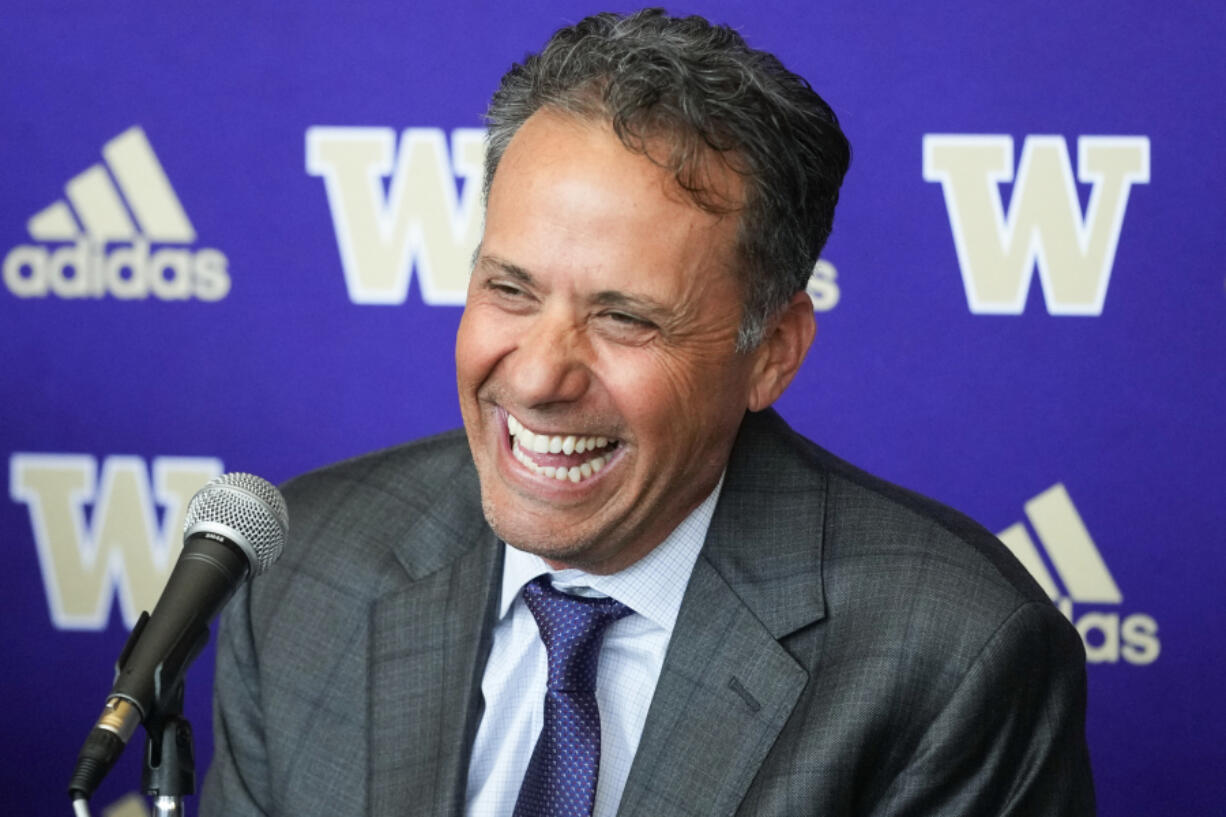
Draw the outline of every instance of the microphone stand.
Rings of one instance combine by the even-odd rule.
[[[184,817],[183,796],[195,794],[196,775],[191,725],[183,715],[186,666],[204,649],[209,637],[209,628],[203,628],[194,639],[180,641],[167,658],[154,669],[152,698],[147,705],[148,714],[141,722],[146,732],[142,785],[144,793],[153,798],[154,817]],[[122,723],[110,723],[104,728],[94,727],[79,757],[70,790],[73,794],[74,814],[78,817],[89,817],[88,797],[114,763],[137,723],[132,714],[140,711],[124,700],[125,715]],[[117,677],[121,674],[149,619],[149,614],[144,612],[133,629],[116,664]]]
[[[288,525],[284,500],[273,485],[251,474],[235,473],[213,480],[192,498],[185,517],[184,548],[152,613],[142,613],[116,664],[116,676],[105,707],[79,752],[68,789],[76,816],[88,816],[88,799],[115,763],[138,725],[145,725],[147,736],[142,782],[145,793],[153,797],[157,815],[179,817],[183,814],[182,797],[195,793],[195,768],[191,726],[183,716],[184,679],[187,666],[205,647],[209,637],[207,622],[219,612],[245,578],[262,572],[281,552]]]
[[[180,681],[161,707],[153,712],[145,724],[146,738],[142,784],[144,793],[153,799],[154,817],[184,817],[183,796],[195,794],[196,774],[191,724],[182,714],[184,695],[184,682]]]

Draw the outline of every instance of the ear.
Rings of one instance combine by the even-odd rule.
[[[751,377],[748,404],[749,411],[759,411],[771,405],[786,389],[796,374],[816,334],[816,325],[812,302],[807,293],[802,291],[792,297],[784,309],[768,327],[766,336],[758,347],[751,353],[757,356]]]

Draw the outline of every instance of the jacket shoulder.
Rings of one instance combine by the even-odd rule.
[[[916,571],[924,575],[939,574],[938,585],[976,583],[994,588],[993,595],[1011,610],[1018,605],[1033,602],[1049,603],[1046,594],[996,536],[968,516],[944,504],[870,474],[840,458],[788,427],[776,414],[759,420],[782,453],[776,456],[792,458],[790,482],[822,506],[821,557],[827,573],[887,570],[895,572]]]
[[[310,592],[312,598],[333,595],[361,600],[375,597],[406,577],[415,578],[438,569],[479,540],[485,527],[476,475],[463,430],[455,430],[339,462],[293,478],[281,485],[289,516],[289,537],[279,563],[253,583],[253,600],[258,611],[265,601],[271,609],[285,601],[287,595]]]
[[[1067,728],[1077,727],[1084,686],[1084,652],[1079,635],[1017,560],[995,536],[968,517],[944,505],[862,471],[794,432],[777,415],[758,418],[743,428],[757,453],[752,457],[762,469],[769,460],[770,480],[750,480],[740,505],[758,516],[808,517],[816,522],[808,530],[792,525],[792,538],[805,544],[792,550],[789,569],[804,576],[787,582],[789,604],[811,591],[821,600],[817,625],[789,632],[780,643],[812,677],[800,715],[781,738],[811,749],[815,778],[841,777],[859,781],[867,802],[888,789],[907,766],[952,722],[968,728],[936,744],[952,752],[974,737],[994,733],[983,713],[1035,721],[1035,731],[1042,731],[1049,705],[1072,713],[1057,720]],[[831,733],[827,717],[836,710],[841,728]]]
[[[450,475],[471,462],[463,429],[455,429],[443,433],[361,455],[322,467],[287,480],[281,487],[284,496],[306,520],[313,520],[319,509],[317,503],[335,498],[338,488],[346,491],[345,503],[360,501],[379,503],[379,497],[419,504],[431,487],[438,487],[440,474]]]

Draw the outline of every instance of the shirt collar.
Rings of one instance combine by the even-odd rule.
[[[586,588],[616,599],[671,634],[692,571],[705,539],[723,482],[722,474],[720,480],[706,499],[679,524],[665,540],[643,557],[623,570],[609,575],[590,574],[575,568],[555,571],[540,557],[504,544],[505,553],[500,604],[500,618],[505,617],[525,584],[543,574],[549,574],[556,587],[581,594]]]

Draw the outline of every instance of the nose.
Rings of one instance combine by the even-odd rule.
[[[546,409],[555,404],[573,403],[582,399],[590,387],[589,348],[582,329],[569,314],[560,309],[554,313],[542,312],[526,327],[514,350],[503,362],[507,368],[505,383],[510,389],[517,404],[526,408]]]

